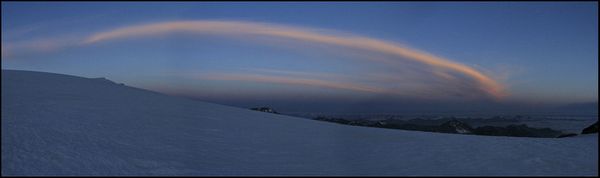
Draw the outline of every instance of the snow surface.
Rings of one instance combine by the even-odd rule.
[[[560,139],[480,136],[409,131],[351,126],[261,112],[180,98],[117,84],[106,80],[85,78],[49,73],[7,70],[2,70],[2,175],[9,175],[591,175],[598,176],[598,135],[594,134]]]

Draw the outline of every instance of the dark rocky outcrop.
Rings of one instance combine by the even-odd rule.
[[[597,122],[584,129],[583,130],[581,134],[585,134],[598,133],[598,120]]]
[[[571,133],[564,133],[560,135],[556,138],[558,138],[571,137],[576,136],[579,134]]]
[[[474,134],[480,135],[503,136],[526,137],[556,137],[562,134],[562,132],[554,130],[547,128],[531,128],[524,124],[519,125],[509,125],[505,127],[489,126],[484,126],[474,129]]]
[[[251,110],[254,110],[264,112],[270,113],[279,114],[279,113],[272,109],[268,107],[261,107],[257,108],[251,108]]]

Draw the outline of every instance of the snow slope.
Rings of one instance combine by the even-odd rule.
[[[598,134],[558,139],[541,138],[493,137],[408,131],[350,126],[260,112],[185,99],[121,85],[105,80],[38,72],[2,70],[2,175],[9,175],[593,175],[598,176]]]

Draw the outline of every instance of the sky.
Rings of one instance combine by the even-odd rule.
[[[497,110],[578,103],[598,102],[598,2],[309,2],[46,2],[2,2],[2,69],[43,71],[89,77],[104,77],[119,83],[174,95],[241,107],[270,106],[287,111],[324,111],[347,112],[355,111],[392,112],[398,111]]]

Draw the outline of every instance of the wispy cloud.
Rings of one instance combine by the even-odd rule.
[[[270,36],[305,41],[355,48],[394,55],[426,64],[432,67],[441,69],[440,71],[450,70],[459,72],[476,80],[480,89],[497,98],[503,98],[506,94],[502,86],[491,78],[472,68],[462,64],[440,57],[420,51],[414,50],[398,44],[381,40],[365,37],[348,35],[342,36],[335,34],[328,34],[320,33],[316,30],[276,25],[264,23],[239,22],[235,21],[177,21],[175,22],[165,22],[125,27],[95,34],[84,40],[88,44],[115,39],[138,36],[154,35],[163,33],[180,32],[212,33],[215,34],[246,34]],[[394,62],[392,61],[380,61],[383,62]]]
[[[325,80],[303,78],[299,78],[278,76],[274,76],[255,74],[210,74],[199,77],[203,79],[216,80],[228,80],[243,81],[262,82],[284,84],[286,84],[312,86],[324,88],[340,89],[356,91],[364,92],[379,93],[384,93],[385,89],[370,86],[351,83],[336,82]]]
[[[28,54],[35,53],[56,51],[62,49],[70,47],[79,46],[80,37],[68,36],[64,36],[59,38],[48,38],[32,40],[25,41],[7,42],[2,42],[2,58],[5,59],[13,57],[14,55],[23,54]]]
[[[234,21],[212,21],[201,20],[197,21],[174,21],[144,24],[132,25],[92,34],[80,40],[77,45],[88,45],[106,41],[135,37],[143,37],[174,33],[198,33],[220,35],[241,35],[273,37],[297,41],[317,43],[362,50],[374,53],[397,57],[398,59],[367,57],[363,59],[394,66],[401,66],[407,61],[417,62],[431,68],[430,74],[449,81],[453,81],[457,84],[474,81],[464,86],[472,86],[494,98],[499,99],[507,95],[502,85],[490,77],[471,67],[454,61],[421,51],[409,48],[403,45],[387,41],[361,36],[340,33],[333,31],[287,26],[265,23]],[[330,82],[310,79],[297,79],[260,76],[239,76],[233,77],[220,77],[224,79],[237,79],[294,84],[299,84],[366,91],[381,91],[372,87],[359,86],[344,84],[331,84]]]

